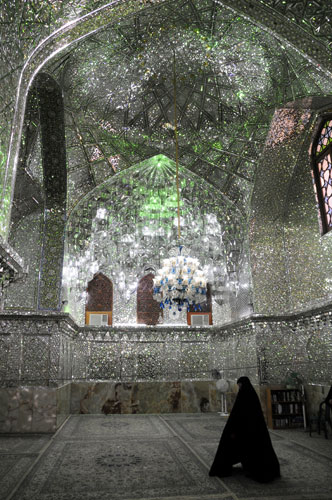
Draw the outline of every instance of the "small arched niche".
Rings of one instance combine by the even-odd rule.
[[[113,299],[113,282],[102,273],[98,272],[94,276],[92,280],[88,283],[85,313],[85,324],[92,326],[108,326],[112,325]]]
[[[207,283],[206,301],[201,304],[199,308],[196,306],[190,305],[187,312],[187,324],[194,326],[204,326],[213,324],[212,317],[212,303],[211,284]]]
[[[162,312],[159,303],[153,297],[153,282],[154,274],[150,273],[140,278],[137,289],[137,324],[156,325],[159,321],[160,317],[162,316]]]

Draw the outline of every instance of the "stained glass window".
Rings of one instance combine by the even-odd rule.
[[[332,229],[332,117],[325,119],[315,142],[313,150],[314,162],[314,172],[313,170],[315,191],[316,197],[320,211],[322,233],[324,234]]]

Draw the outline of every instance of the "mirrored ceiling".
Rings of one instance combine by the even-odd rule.
[[[147,8],[138,15],[129,17],[87,38],[47,65],[43,70],[51,74],[62,86],[65,102],[69,187],[68,204],[71,209],[79,199],[100,183],[133,165],[159,154],[175,159],[174,130],[175,108],[179,133],[179,160],[181,164],[213,185],[246,217],[256,163],[263,146],[274,108],[301,97],[331,93],[331,82],[295,50],[249,21],[211,0],[173,0]]]

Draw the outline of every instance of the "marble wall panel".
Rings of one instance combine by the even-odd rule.
[[[16,388],[0,388],[0,432],[12,432],[12,429],[15,428],[15,424],[18,420],[19,414],[19,390]]]
[[[305,384],[306,409],[308,418],[318,415],[320,403],[326,398],[328,393],[331,386],[314,384]]]
[[[181,412],[181,382],[149,382],[141,383],[137,383],[132,386],[133,396],[133,403],[137,406],[133,406],[132,411],[134,413],[174,413]]]
[[[0,388],[0,432],[26,433],[33,432],[55,432],[56,428],[56,393],[54,388],[42,387],[25,387],[21,386],[16,388]]]
[[[103,413],[107,414],[107,412],[124,413],[139,413],[138,409],[140,404],[138,394],[139,383],[118,383],[120,382],[114,384],[114,401],[107,401],[105,405],[103,405],[102,410]]]
[[[55,432],[57,425],[57,412],[56,389],[47,387],[37,387],[33,389],[33,407],[31,427],[31,432]]]
[[[125,414],[144,413],[179,413],[183,412],[194,413],[214,411],[220,411],[220,393],[216,392],[215,381],[207,381],[182,382],[178,381],[168,382],[140,382],[130,383],[108,382],[90,382],[72,383],[71,396],[71,413],[99,413],[110,414],[121,413]]]
[[[13,421],[13,426],[16,426],[20,431],[25,432],[31,432],[34,414],[35,390],[29,387],[19,387],[17,396],[19,405],[18,410],[17,422]],[[38,395],[37,400],[38,402]]]
[[[98,414],[103,413],[121,413],[121,405],[123,410],[131,407],[131,384],[122,384],[115,382],[85,382],[77,383],[73,382],[71,390],[71,405],[70,409],[71,413],[76,413],[87,414],[94,413]],[[133,413],[130,411],[123,411],[126,413]]]
[[[56,388],[56,427],[58,428],[65,420],[70,414],[70,410],[71,388],[71,384],[70,382]]]
[[[195,383],[187,381],[181,381],[181,411],[184,413],[193,413],[198,411],[198,408],[202,412],[206,412],[210,411],[210,386],[209,381],[196,381]]]
[[[221,409],[221,395],[220,391],[217,390],[216,385],[216,381],[214,380],[212,381],[208,381],[209,389],[209,410],[213,412],[218,411],[218,413]]]

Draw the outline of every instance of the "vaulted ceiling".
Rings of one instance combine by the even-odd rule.
[[[131,16],[87,38],[51,62],[44,70],[52,74],[62,87],[65,100],[69,181],[69,205],[73,206],[78,199],[105,179],[134,164],[160,153],[174,159],[174,98],[179,132],[179,162],[215,186],[246,215],[256,163],[264,143],[272,113],[276,107],[300,97],[330,93],[332,87],[329,79],[295,50],[249,21],[211,0],[172,0],[144,10],[138,15]]]
[[[217,188],[246,218],[255,170],[274,108],[304,96],[330,94],[332,88],[330,80],[320,68],[278,35],[278,23],[283,16],[302,29],[304,38],[309,36],[328,48],[331,41],[328,4],[323,2],[286,2],[272,0],[248,5],[248,15],[256,8],[275,13],[276,34],[238,13],[243,9],[240,1],[234,3],[234,11],[229,1],[201,0],[172,0],[161,2],[141,1],[146,8],[98,31],[64,50],[42,68],[59,83],[63,93],[65,108],[68,179],[68,206],[71,210],[78,201],[96,186],[121,171],[159,153],[175,159],[174,134],[174,101],[175,97],[179,136],[179,162]],[[72,2],[13,2],[3,16],[2,29],[7,40],[14,39],[17,61],[21,60],[32,46],[55,28],[101,6],[104,2]],[[33,151],[22,168],[37,181],[41,182],[40,157],[40,144],[37,140]],[[6,43],[2,48],[2,59],[10,62],[11,76],[17,70],[10,52],[14,48]],[[174,92],[174,74],[176,78],[176,92]],[[9,78],[3,69],[3,79]]]

